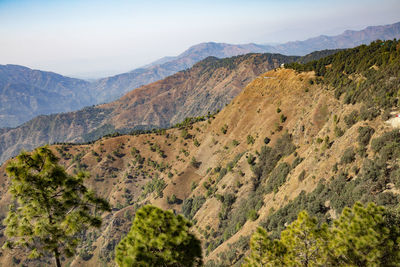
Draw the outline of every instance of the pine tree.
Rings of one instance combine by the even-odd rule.
[[[242,266],[246,267],[277,266],[285,266],[285,256],[287,252],[287,249],[279,239],[271,240],[267,233],[265,229],[258,227],[256,231],[252,236],[250,242],[250,246],[251,252],[249,256],[245,260],[246,263]]]
[[[202,263],[202,254],[200,241],[192,234],[189,231],[191,223],[180,215],[175,216],[171,211],[166,211],[150,205],[146,205],[138,210],[134,219],[130,232],[121,241],[116,248],[116,255],[115,259],[118,265],[126,267],[131,266],[172,266],[181,267],[200,266]]]
[[[250,267],[257,266],[400,266],[400,219],[397,213],[387,210],[383,207],[370,203],[365,207],[357,202],[352,209],[346,207],[339,218],[335,220],[329,228],[325,223],[319,226],[316,218],[311,217],[304,211],[299,213],[297,220],[290,224],[281,234],[281,239],[271,240],[265,230],[260,228],[253,234],[250,244],[251,252],[244,265]]]
[[[310,217],[306,211],[303,211],[298,214],[298,218],[287,227],[281,234],[281,241],[286,248],[287,246],[286,261],[286,266],[321,266],[326,260],[328,237],[327,225],[325,223],[319,228],[317,219],[314,217]]]
[[[340,217],[334,223],[331,233],[330,249],[332,253],[332,264],[338,264],[354,266],[399,266],[400,258],[400,246],[399,248],[400,232],[399,227],[400,223],[398,217],[390,213],[383,207],[370,203],[365,208],[361,203],[356,203],[351,210],[349,207],[344,209]]]
[[[108,202],[101,198],[97,197],[95,193],[85,187],[84,182],[88,175],[81,172],[74,176],[67,174],[64,168],[58,164],[58,158],[46,147],[39,147],[31,153],[23,152],[8,164],[6,168],[7,173],[11,180],[9,191],[12,196],[12,203],[9,207],[9,211],[4,223],[6,227],[5,233],[8,239],[3,248],[20,248],[30,251],[29,258],[36,258],[53,254],[57,266],[61,266],[61,256],[64,255],[68,257],[74,254],[79,241],[77,235],[89,227],[100,227],[102,221],[99,212],[111,210]]]

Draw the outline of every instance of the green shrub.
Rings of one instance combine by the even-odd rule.
[[[167,196],[167,203],[171,205],[174,204],[178,203],[178,200],[175,194],[174,194],[170,197],[171,196]]]
[[[258,214],[256,210],[255,209],[251,209],[247,214],[247,219],[253,221],[254,221],[258,219]]]
[[[344,117],[344,120],[348,128],[349,128],[353,125],[358,121],[359,114],[358,111],[355,110],[353,111],[349,114]]]
[[[247,161],[249,165],[254,165],[255,163],[256,157],[254,156],[255,155],[249,154],[247,158]]]
[[[190,164],[195,168],[199,168],[201,164],[201,162],[197,161],[198,160],[194,157],[192,157]]]
[[[280,118],[280,122],[283,123],[286,121],[287,117],[283,114],[281,114]]]
[[[232,142],[232,145],[235,147],[239,145],[240,144],[239,141],[238,141],[234,139]]]
[[[163,191],[166,186],[165,180],[154,177],[153,179],[146,184],[145,185],[142,192],[141,196],[144,197],[145,197],[150,193],[155,192],[157,197],[162,197],[163,195]]]
[[[354,149],[355,148],[351,147],[345,150],[341,158],[340,163],[343,164],[348,164],[354,161],[355,159],[355,154]]]
[[[297,157],[293,160],[291,167],[291,169],[293,169],[297,167],[304,159],[305,158]]]
[[[360,109],[360,119],[363,120],[370,120],[370,121],[374,119],[380,115],[380,110],[375,107],[368,107],[365,105],[363,105]]]
[[[196,139],[194,139],[194,145],[197,147],[201,146],[200,145],[199,141]]]
[[[228,129],[228,125],[226,124],[224,124],[221,128],[221,132],[224,134],[226,134]]]
[[[305,170],[301,170],[303,171],[299,174],[298,179],[301,183],[305,178],[306,172]]]
[[[336,137],[340,137],[344,135],[344,131],[340,128],[341,127],[335,126],[334,131]]]
[[[247,137],[247,144],[254,144],[255,140],[253,136],[249,135]]]
[[[267,145],[270,143],[271,139],[267,137],[264,138],[264,143]]]
[[[191,191],[193,191],[197,188],[198,184],[197,183],[193,181],[191,184]]]
[[[183,201],[182,208],[182,214],[187,218],[191,220],[202,206],[205,203],[206,199],[202,196],[195,196],[197,197],[189,198],[188,198]]]
[[[375,131],[372,127],[367,126],[365,127],[359,127],[358,130],[359,136],[358,134],[358,139],[357,139],[360,146],[364,147],[368,145],[372,135],[373,135]]]
[[[266,189],[266,193],[269,193],[273,191],[277,191],[280,186],[286,182],[287,175],[288,175],[291,169],[289,164],[285,163],[280,163],[270,174],[270,175],[266,183],[267,183]]]

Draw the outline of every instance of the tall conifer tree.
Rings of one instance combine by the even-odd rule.
[[[30,258],[36,258],[53,254],[57,267],[61,266],[61,255],[72,256],[79,242],[78,234],[90,227],[100,227],[102,221],[99,216],[101,211],[109,211],[110,207],[107,201],[99,197],[92,191],[86,188],[84,181],[89,175],[81,172],[75,176],[67,174],[64,168],[58,164],[58,158],[46,147],[39,147],[31,153],[23,152],[8,164],[6,170],[11,180],[9,191],[12,196],[12,203],[9,207],[9,211],[4,223],[6,227],[5,233],[8,239],[3,247],[10,248],[20,248],[30,251]]]

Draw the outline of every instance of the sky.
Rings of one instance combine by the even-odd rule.
[[[140,1],[114,0],[0,0],[0,64],[16,64],[43,70],[52,71],[69,76],[85,78],[96,78],[126,72],[166,56],[178,55],[191,46],[203,42],[220,42],[237,44],[248,43],[281,43],[289,41],[302,40],[323,34],[328,35],[337,35],[347,29],[359,30],[369,26],[389,24],[400,21],[400,0],[204,0],[200,1],[182,0],[162,1],[144,0]]]

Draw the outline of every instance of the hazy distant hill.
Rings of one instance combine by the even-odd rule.
[[[221,108],[227,104],[254,78],[264,72],[277,67],[281,64],[295,61],[299,57],[290,57],[277,54],[249,54],[225,59],[218,59],[214,57],[208,57],[187,70],[179,72],[162,80],[144,86],[130,92],[116,101],[107,104],[86,108],[78,111],[37,117],[26,123],[16,128],[7,130],[0,135],[0,163],[19,152],[23,148],[28,150],[46,143],[76,141],[88,141],[116,131],[124,131],[128,129],[166,127],[181,121],[186,117],[203,115]]]
[[[129,91],[144,85],[164,78],[182,70],[190,68],[196,63],[210,56],[213,56],[219,58],[225,58],[250,53],[261,53],[273,51],[273,47],[253,44],[235,45],[230,44],[209,42],[210,43],[202,43],[191,47],[181,54],[175,57],[166,57],[156,61],[144,67],[133,70],[129,72],[101,79],[93,83],[92,87],[97,99],[97,103],[104,103],[116,99]]]
[[[215,116],[156,133],[105,137],[91,144],[79,145],[66,144],[50,146],[70,174],[86,170],[91,175],[85,182],[87,186],[109,201],[113,208],[110,213],[104,214],[101,230],[81,233],[76,256],[63,259],[63,267],[95,266],[114,267],[115,246],[129,230],[138,207],[145,204],[150,204],[182,214],[193,222],[192,232],[201,240],[205,266],[242,266],[243,258],[249,254],[250,235],[260,226],[267,230],[271,237],[277,237],[304,209],[319,221],[329,224],[342,213],[343,209],[358,201],[362,203],[373,202],[395,212],[399,209],[400,195],[400,133],[394,115],[391,119],[388,111],[398,114],[398,86],[400,82],[400,41],[386,41],[346,50],[303,65],[293,64],[263,73],[248,83],[244,78],[251,77],[264,67],[279,63],[279,55],[248,55],[225,59],[207,58],[190,69],[133,91],[109,105],[82,110],[65,128],[77,125],[76,119],[86,123],[80,127],[90,127],[89,123],[96,124],[96,117],[89,118],[85,115],[111,116],[109,122],[125,124],[139,118],[143,121],[163,121],[173,112],[183,115],[192,113],[198,108],[207,111],[209,102],[220,103],[235,91],[241,92]],[[54,261],[48,257],[32,260],[25,251],[0,252],[0,266],[52,266]],[[11,184],[3,164],[0,169],[0,217],[4,218],[12,200],[7,190]],[[42,127],[59,130],[59,122],[48,124],[40,117],[35,122]],[[374,251],[383,242],[374,242],[365,251]],[[380,259],[372,261],[378,266],[397,266],[388,264]],[[4,227],[0,227],[0,245],[5,242]],[[325,51],[312,54],[308,59],[329,54]],[[370,225],[384,229],[382,221],[374,221]],[[32,122],[30,138],[36,137]],[[352,266],[369,266],[355,262],[353,258]],[[397,217],[392,213],[387,213],[388,220]],[[391,236],[388,230],[384,235]]]
[[[336,36],[329,36],[323,35],[302,41],[289,42],[287,43],[275,46],[276,52],[288,55],[304,55],[314,51],[328,49],[338,49],[349,48],[364,44],[368,44],[373,41],[378,39],[383,40],[390,40],[396,38],[396,39],[400,38],[400,22],[398,22],[393,24],[380,26],[370,26],[362,30],[358,31],[347,30],[341,34]]]
[[[0,65],[0,127],[14,127],[38,115],[76,110],[85,106],[93,103],[89,90],[89,83],[85,81],[66,77],[55,73],[36,70],[21,66],[15,65]]]
[[[91,83],[82,80],[69,78],[55,73],[39,71],[20,66],[12,65],[0,65],[0,128],[17,126],[40,114],[48,114],[76,110],[88,105],[110,102],[117,99],[126,93],[141,86],[154,82],[191,67],[196,63],[209,56],[222,58],[251,53],[279,53],[289,55],[303,55],[317,50],[346,48],[362,44],[367,44],[376,39],[389,39],[400,38],[400,22],[390,25],[369,27],[360,31],[345,31],[342,35],[332,36],[321,36],[301,41],[291,42],[274,46],[268,45],[249,44],[239,45],[212,42],[195,45],[176,57],[165,57],[141,68],[125,73],[101,79]]]
[[[271,45],[247,44],[237,45],[231,44],[210,42],[197,44],[175,57],[165,57],[147,65],[129,72],[101,79],[93,84],[93,90],[98,103],[108,102],[116,99],[129,91],[146,84],[162,79],[179,71],[189,68],[199,61],[209,56],[213,56],[218,58],[222,58],[251,53],[280,53],[286,55],[298,55],[302,56],[312,52],[320,50],[350,48],[362,44],[368,44],[377,39],[385,40],[397,38],[400,38],[400,22],[394,24],[382,26],[372,26],[359,31],[353,31],[347,30],[342,34],[335,36],[320,36],[301,41],[290,42],[273,46]]]

